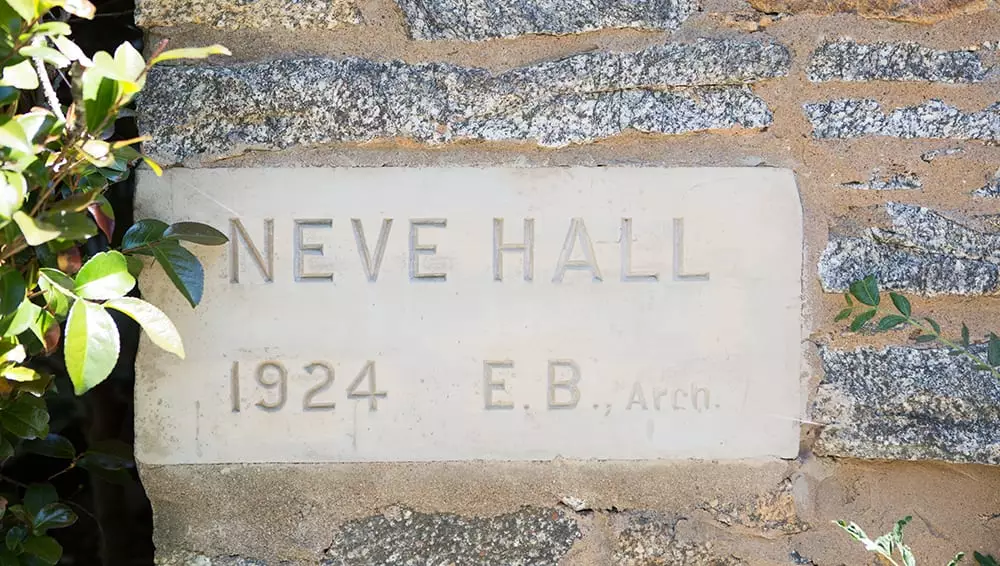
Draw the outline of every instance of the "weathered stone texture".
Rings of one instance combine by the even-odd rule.
[[[853,181],[840,184],[846,188],[858,190],[918,190],[922,188],[922,182],[916,174],[911,172],[904,172],[894,173],[887,175],[881,175],[876,170],[867,181]]]
[[[721,129],[767,127],[773,119],[765,102],[744,85],[755,81],[786,74],[790,59],[788,50],[779,44],[720,40],[703,40],[691,43],[668,44],[630,53],[586,53],[493,75],[486,70],[434,63],[409,65],[401,62],[378,62],[354,58],[282,60],[229,67],[171,67],[154,70],[140,103],[141,127],[155,139],[146,148],[168,164],[196,156],[202,159],[236,155],[247,149],[278,149],[301,145],[402,138],[435,145],[459,140],[528,141],[550,148],[611,137],[630,129],[646,133],[669,134]]]
[[[929,163],[940,157],[945,157],[962,154],[964,150],[958,147],[952,147],[950,148],[944,148],[927,151],[920,156],[922,161]]]
[[[856,13],[866,17],[925,23],[932,23],[953,15],[976,12],[985,9],[988,5],[985,0],[750,0],[751,5],[757,10],[768,13],[812,13],[827,14],[841,12]]]
[[[969,360],[949,355],[946,349],[920,349],[905,347],[892,347],[879,350],[864,348],[852,351],[842,351],[825,348],[820,351],[826,375],[817,392],[812,412],[812,419],[825,425],[814,447],[816,454],[874,459],[938,460],[1000,464],[1000,381],[989,372],[975,370]]]
[[[890,220],[890,227],[882,228],[875,226],[858,231],[832,229],[830,239],[819,261],[818,272],[824,291],[843,292],[854,282],[870,274],[876,274],[883,288],[901,290],[930,295],[947,294],[976,295],[997,293],[1000,282],[1000,234],[983,231],[955,221],[925,207],[890,202],[884,209]]]
[[[645,566],[660,565],[689,566],[736,566],[745,562],[732,555],[717,554],[710,540],[698,540],[680,533],[678,526],[687,520],[683,518],[649,511],[636,511],[623,514],[617,518],[617,539],[611,562],[617,566]]]
[[[402,0],[396,0],[403,13],[412,37],[421,40],[479,40],[535,34],[563,35],[608,28],[633,28],[651,30],[674,30],[699,8],[695,0]]]
[[[871,99],[839,99],[820,103],[809,103],[804,106],[806,114],[813,127],[813,136],[822,139],[847,139],[873,135],[903,138],[936,138],[978,140],[992,142],[1000,141],[1000,101],[981,111],[965,112],[934,98],[918,106],[898,108],[886,114],[878,102]]]
[[[135,17],[137,24],[144,27],[173,26],[184,24],[199,24],[228,29],[297,28],[331,29],[341,25],[361,23],[360,12],[355,0],[137,0]]]
[[[974,191],[973,195],[978,197],[995,198],[1000,198],[1000,174],[998,176],[989,181],[986,185]]]
[[[237,556],[222,556],[213,558],[205,555],[189,552],[176,552],[168,555],[161,553],[156,557],[155,564],[158,566],[269,566],[267,562],[261,560],[249,559]],[[291,563],[285,562],[273,563],[276,566],[291,566]]]
[[[822,44],[813,54],[807,71],[809,80],[816,82],[837,80],[842,81],[926,81],[950,83],[972,83],[982,81],[987,73],[977,52],[971,51],[947,51],[931,49],[913,42],[893,43],[881,42],[866,44],[847,39]]]
[[[346,566],[386,566],[420,564],[444,564],[466,566],[502,564],[512,566],[537,566],[556,565],[581,535],[575,520],[562,511],[554,509],[526,508],[514,513],[486,518],[465,517],[449,514],[425,514],[406,509],[394,508],[383,514],[350,522],[339,528],[321,563],[325,565]]]

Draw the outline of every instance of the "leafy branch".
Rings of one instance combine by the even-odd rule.
[[[987,371],[1000,380],[1000,339],[993,331],[985,335],[986,347],[986,354],[985,358],[974,351],[968,327],[963,323],[959,337],[952,339],[945,336],[940,325],[933,318],[913,316],[910,301],[904,296],[895,292],[887,293],[895,310],[885,309],[881,299],[877,278],[872,274],[863,279],[852,283],[849,288],[849,292],[844,294],[846,306],[835,316],[835,323],[853,317],[849,329],[853,332],[858,332],[868,327],[873,320],[879,318],[873,329],[877,332],[884,332],[902,326],[910,327],[920,330],[914,338],[916,343],[926,343],[935,342],[947,348],[950,355],[966,357],[972,363],[974,368],[981,371]]]
[[[916,566],[916,558],[911,548],[903,542],[903,528],[913,519],[910,515],[896,522],[891,532],[878,537],[873,541],[857,523],[839,520],[833,522],[846,532],[854,539],[862,543],[867,550],[876,554],[891,566]],[[992,556],[974,552],[974,559],[979,566],[1000,566]],[[965,553],[959,551],[946,566],[955,566],[964,558]]]

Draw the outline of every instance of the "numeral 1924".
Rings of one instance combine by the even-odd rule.
[[[258,364],[254,373],[257,386],[264,390],[255,406],[262,410],[271,412],[281,410],[288,402],[288,392],[289,372],[281,361],[265,361]],[[302,401],[303,411],[313,411],[334,410],[337,404],[325,395],[333,385],[335,373],[331,365],[325,362],[313,362],[303,367],[306,377],[319,380],[305,391]],[[347,397],[353,399],[368,399],[369,410],[375,412],[378,408],[378,399],[387,397],[387,391],[377,391],[375,363],[369,359],[347,388]],[[238,361],[234,361],[230,372],[232,412],[240,412],[242,401],[240,385],[240,366]]]

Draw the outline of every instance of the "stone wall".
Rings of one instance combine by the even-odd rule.
[[[803,424],[799,458],[745,462],[593,462],[142,466],[142,476],[155,508],[159,561],[173,565],[325,564],[616,564],[842,564],[865,562],[864,551],[828,522],[850,518],[879,533],[905,514],[915,517],[908,534],[923,563],[945,563],[957,550],[1000,552],[1000,382],[939,350],[913,347],[904,330],[858,337],[832,321],[848,283],[870,273],[913,297],[914,308],[954,330],[965,320],[976,337],[1000,325],[1000,69],[1000,6],[981,0],[835,1],[697,0],[140,0],[136,18],[155,40],[169,38],[173,47],[223,42],[235,56],[196,66],[163,67],[154,72],[140,103],[141,128],[154,137],[145,149],[165,164],[188,167],[502,165],[756,166],[794,169],[805,213]]]

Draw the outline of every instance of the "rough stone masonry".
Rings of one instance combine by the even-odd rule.
[[[847,518],[880,535],[900,516],[915,516],[906,536],[924,563],[946,563],[956,551],[1000,552],[1000,383],[943,350],[915,345],[906,331],[856,335],[833,321],[849,283],[870,273],[911,297],[914,311],[934,318],[954,337],[964,321],[978,340],[1000,326],[1000,6],[989,0],[784,1],[687,0],[361,0],[239,1],[139,0],[136,20],[155,38],[170,38],[174,46],[224,43],[235,57],[156,69],[139,103],[140,125],[153,139],[144,149],[165,164],[179,167],[508,165],[519,166],[782,166],[795,171],[805,215],[803,306],[803,354],[801,450],[798,458],[727,462],[466,462],[407,464],[142,466],[142,475],[154,507],[160,565],[423,564],[590,565],[845,564],[866,561],[865,551],[829,524]]]

